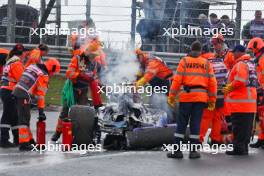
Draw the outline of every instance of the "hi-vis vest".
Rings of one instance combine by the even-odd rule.
[[[11,64],[17,61],[18,60],[15,60],[7,63],[6,64],[3,69],[3,74],[1,78],[2,84],[2,86],[9,86],[10,81],[11,82],[15,83],[18,82],[14,79],[12,77],[11,79],[9,75],[11,67]]]
[[[254,21],[251,21],[250,27],[249,31],[251,36],[256,37],[258,37],[263,38],[264,36],[264,20],[263,20],[259,22],[257,22],[253,20]]]
[[[249,76],[247,82],[247,87],[253,87],[257,88],[259,86],[258,81],[257,75],[256,68],[255,64],[253,60],[249,60],[245,61],[241,61],[247,64],[248,68],[248,72]]]
[[[44,75],[48,76],[48,74],[44,72],[36,65],[29,65],[31,66],[27,67],[16,86],[21,89],[29,93],[37,81],[37,80],[40,75]]]
[[[214,59],[209,59],[209,60],[213,67],[214,72],[217,82],[217,89],[218,87],[217,95],[217,99],[223,99],[224,97],[223,92],[222,94],[222,89],[226,82],[227,76],[228,71],[225,64],[224,65],[224,61],[223,58],[212,58]]]

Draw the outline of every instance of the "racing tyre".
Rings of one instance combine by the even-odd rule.
[[[175,126],[170,126],[168,127],[157,127],[139,128],[136,130],[126,132],[127,146],[130,149],[149,149],[157,147],[161,147],[164,144],[170,144],[174,143],[174,138]]]
[[[75,105],[71,107],[69,113],[69,117],[72,121],[73,142],[73,144],[79,145],[84,144],[88,145],[92,143],[93,143],[94,134],[96,118],[96,114],[94,109],[88,106],[79,105]]]

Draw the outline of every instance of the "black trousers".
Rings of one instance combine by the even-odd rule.
[[[9,134],[9,130],[12,129],[12,133],[14,138],[14,142],[17,143],[18,141],[18,130],[17,126],[18,122],[18,117],[16,105],[16,100],[14,96],[12,95],[12,91],[5,89],[1,89],[1,97],[3,104],[3,112],[1,120],[0,129],[1,127],[1,142],[6,142],[8,141],[10,137]]]
[[[179,107],[179,116],[176,120],[177,125],[175,134],[176,144],[180,144],[180,142],[183,142],[185,135],[187,126],[190,122],[190,136],[189,136],[191,145],[192,144],[199,144],[200,142],[200,125],[203,112],[204,108],[206,107],[206,103],[198,102],[180,102]]]
[[[25,98],[26,99],[18,98],[17,100],[17,104],[18,116],[19,116],[18,120],[18,124],[21,125],[25,125],[29,127],[30,126],[31,112],[30,114],[31,106],[29,99]]]
[[[231,117],[232,123],[232,129],[234,137],[233,143],[234,151],[240,152],[244,152],[248,151],[248,144],[250,143],[250,139],[252,131],[253,121],[254,117],[254,113],[232,113]]]

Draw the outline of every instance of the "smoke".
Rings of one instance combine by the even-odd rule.
[[[152,108],[163,110],[165,113],[166,111],[166,119],[167,123],[171,123],[175,121],[173,113],[173,109],[169,106],[167,102],[167,98],[166,94],[162,94],[158,93],[160,94],[153,94],[150,98],[149,103],[150,103]]]
[[[126,82],[127,83],[131,83],[135,81],[136,79],[136,74],[139,72],[140,66],[138,62],[135,53],[131,50],[127,50],[129,51],[124,51],[120,53],[114,53],[113,55],[109,56],[107,61],[108,63],[108,67],[104,72],[102,75],[102,83],[105,85],[121,84]]]

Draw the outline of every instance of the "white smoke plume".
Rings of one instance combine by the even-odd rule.
[[[107,69],[103,74],[101,80],[102,78],[102,83],[106,85],[120,84],[125,83],[131,83],[135,81],[136,79],[136,75],[140,68],[140,66],[138,62],[135,54],[133,50],[129,50],[121,53],[116,53],[113,55],[109,57],[107,57],[108,68]]]

